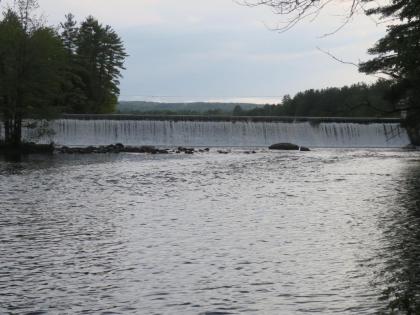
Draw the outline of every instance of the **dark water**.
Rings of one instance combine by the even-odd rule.
[[[317,150],[306,153],[277,153],[260,151],[252,156],[236,150],[227,156],[211,153],[192,156],[99,155],[79,156],[32,157],[19,163],[0,162],[0,314],[335,314],[420,314],[420,154],[397,151],[353,150]]]

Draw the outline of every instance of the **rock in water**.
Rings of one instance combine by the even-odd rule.
[[[146,153],[155,154],[157,153],[157,149],[153,146],[152,146],[145,145],[140,147],[138,152],[142,153]]]
[[[269,147],[270,150],[299,150],[300,147],[297,145],[290,143],[276,143],[278,144],[274,144]]]
[[[409,144],[405,146],[401,149],[408,150],[418,150],[418,147],[417,146],[412,144]]]
[[[124,147],[125,148],[123,144],[121,143],[116,143],[115,146],[116,149],[120,151],[124,151]]]

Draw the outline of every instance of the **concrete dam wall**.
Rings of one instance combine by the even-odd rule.
[[[41,143],[48,143],[52,141],[59,145],[77,146],[98,145],[104,145],[118,142],[127,145],[185,146],[242,147],[263,147],[280,142],[290,142],[309,147],[369,147],[390,148],[401,147],[410,143],[406,130],[401,127],[399,119],[395,119],[328,117],[315,118],[307,117],[258,117],[200,116],[146,116],[124,115],[64,115],[60,119],[50,122],[50,127],[54,132],[53,136],[36,137],[38,131],[30,129],[24,129],[24,138]]]

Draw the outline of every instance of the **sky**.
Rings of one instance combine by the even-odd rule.
[[[369,58],[366,52],[384,33],[384,26],[361,14],[357,16],[341,30],[334,35],[322,36],[333,31],[341,24],[348,5],[345,0],[337,0],[337,5],[328,7],[314,20],[308,20],[283,33],[272,30],[283,21],[267,7],[246,7],[232,0],[39,0],[42,14],[49,24],[57,25],[69,11],[75,14],[78,22],[91,14],[102,23],[111,25],[122,38],[129,55],[121,83],[121,100],[144,100],[184,102],[193,101],[234,101],[268,103],[279,103],[285,94],[294,94],[305,89],[347,85],[361,81],[371,82],[376,79],[359,73],[356,67],[337,62],[320,50],[327,51],[346,61],[358,62]]]

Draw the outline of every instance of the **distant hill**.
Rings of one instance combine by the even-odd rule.
[[[193,113],[202,114],[210,112],[231,113],[235,107],[239,105],[244,110],[252,110],[261,106],[257,104],[243,103],[219,103],[205,102],[183,103],[162,103],[158,102],[136,101],[120,101],[117,107],[117,111],[120,113],[155,113],[159,112],[170,113],[170,112],[182,114],[183,113]]]

